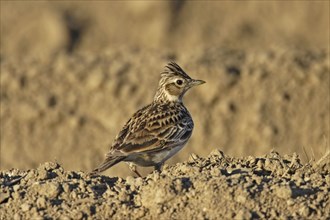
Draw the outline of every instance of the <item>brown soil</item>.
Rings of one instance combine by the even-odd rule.
[[[130,176],[125,179],[116,177],[100,176],[91,177],[82,172],[65,171],[59,164],[46,162],[35,169],[24,171],[15,169],[0,172],[1,191],[0,206],[0,219],[37,219],[41,218],[68,219],[125,219],[129,218],[156,219],[249,219],[253,218],[274,219],[325,219],[330,216],[330,153],[319,162],[302,165],[299,158],[296,154],[289,156],[280,156],[276,151],[259,158],[251,157],[235,158],[224,155],[221,151],[215,150],[207,157],[203,159],[194,154],[187,162],[165,167],[161,173],[155,172],[143,178],[135,178]]]

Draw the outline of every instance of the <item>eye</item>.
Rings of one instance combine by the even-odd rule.
[[[179,79],[177,81],[176,79],[176,84],[180,86],[183,84],[183,80]]]

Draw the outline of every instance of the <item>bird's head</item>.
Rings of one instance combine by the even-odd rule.
[[[191,88],[198,85],[205,83],[206,81],[193,79],[185,73],[181,67],[173,62],[171,62],[166,65],[164,70],[161,74],[161,78],[159,84],[154,100],[156,102],[169,102],[173,101],[182,102],[183,95]]]

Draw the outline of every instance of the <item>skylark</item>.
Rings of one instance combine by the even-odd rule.
[[[156,170],[160,170],[165,161],[181,150],[191,136],[194,125],[192,118],[182,101],[184,94],[192,87],[205,83],[203,80],[195,80],[188,76],[180,66],[173,62],[169,62],[165,67],[165,69],[161,74],[158,88],[152,103],[137,111],[127,122],[117,136],[110,148],[103,163],[93,170],[91,174],[96,174],[105,170],[122,161],[127,162],[131,170],[139,176],[142,176],[137,172],[136,165],[145,167],[150,166],[154,166]]]

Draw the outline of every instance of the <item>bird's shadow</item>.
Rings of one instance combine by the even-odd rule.
[[[111,188],[115,186],[119,179],[118,177],[111,177],[105,176],[101,175],[103,176],[93,176],[93,178],[98,178],[98,184],[94,185],[91,187],[93,191],[96,195],[97,196],[102,196],[104,192],[105,193],[108,188]]]

